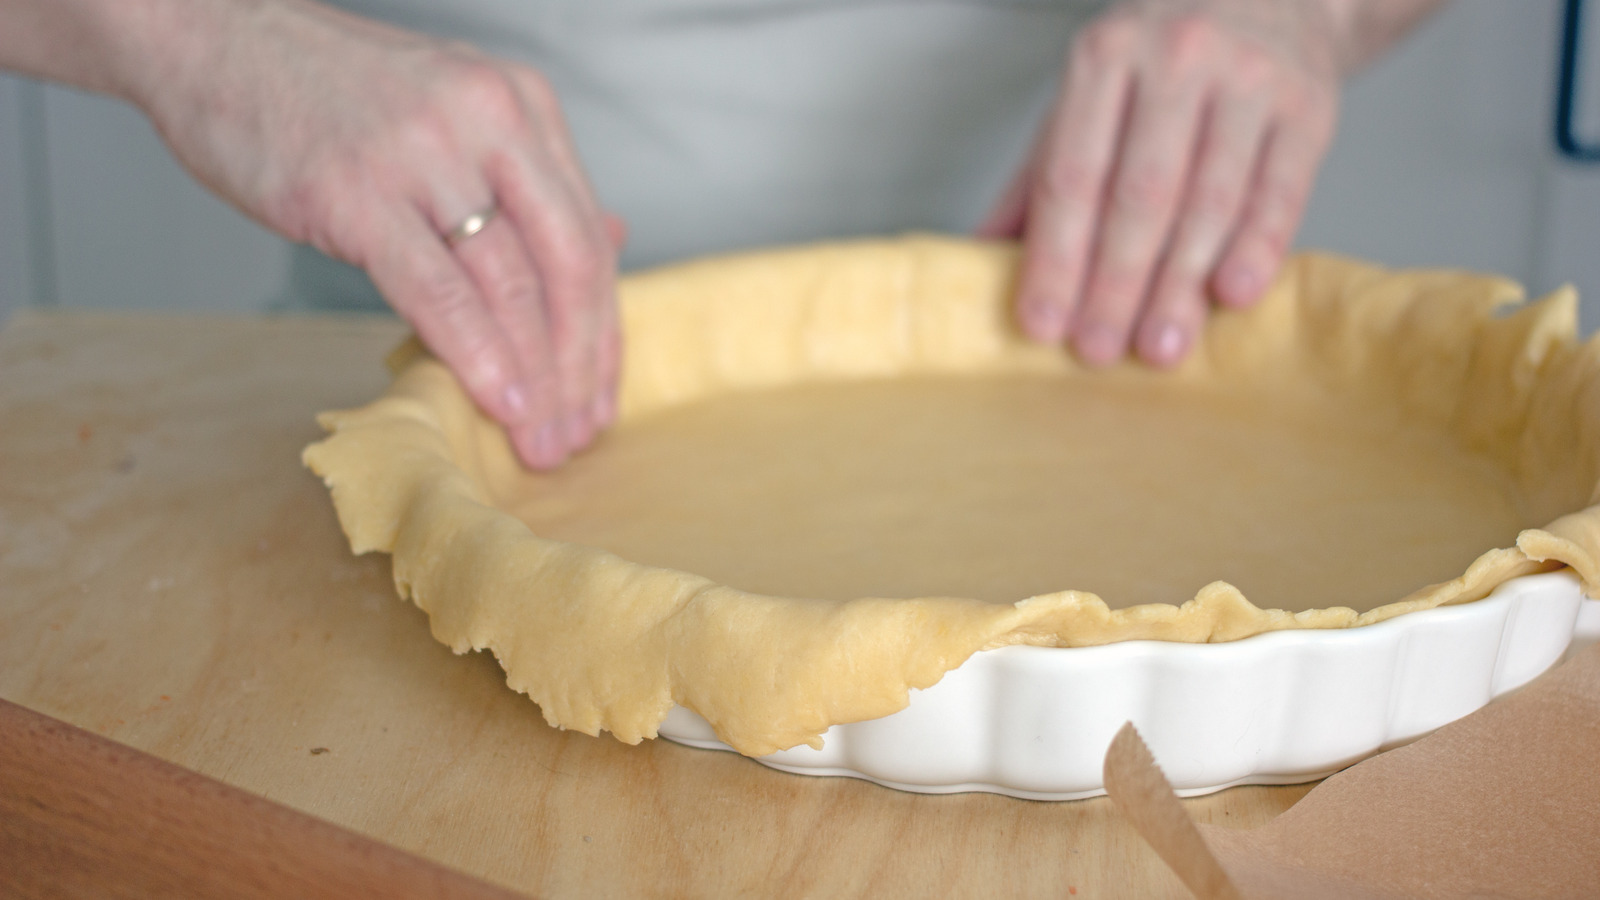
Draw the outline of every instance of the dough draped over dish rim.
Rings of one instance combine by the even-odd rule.
[[[393,386],[368,406],[319,416],[329,437],[305,449],[304,462],[326,482],[353,553],[390,552],[397,591],[428,613],[434,635],[458,653],[488,648],[505,669],[509,686],[532,697],[550,725],[634,742],[651,737],[675,703],[701,714],[725,743],[752,757],[820,740],[829,726],[890,715],[977,651],[1012,644],[1072,647],[1131,640],[1228,642],[1279,629],[1359,627],[1416,610],[1480,599],[1510,578],[1568,565],[1593,597],[1600,581],[1600,342],[1577,343],[1576,298],[1569,288],[1526,306],[1519,286],[1503,279],[1454,271],[1390,271],[1330,255],[1294,257],[1257,308],[1214,314],[1189,361],[1167,377],[1233,383],[1315,380],[1331,389],[1380,395],[1496,461],[1546,526],[1521,532],[1513,546],[1488,549],[1459,576],[1362,613],[1343,607],[1296,612],[1257,608],[1234,586],[1214,581],[1182,605],[1152,603],[1113,609],[1092,593],[1065,589],[1004,604],[952,597],[804,600],[748,593],[695,574],[631,562],[603,549],[544,538],[494,504],[490,486],[517,466],[501,429],[478,413],[446,368],[412,343],[395,354]],[[923,374],[1015,373],[1075,377],[1081,372],[1066,352],[1026,341],[1012,323],[1009,307],[1019,251],[1011,244],[913,236],[755,252],[684,264],[623,278],[619,296],[628,345],[619,402],[623,420],[732,391]]]

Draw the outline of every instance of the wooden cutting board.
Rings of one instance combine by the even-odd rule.
[[[312,417],[321,409],[360,405],[387,381],[380,359],[404,335],[401,324],[386,318],[232,318],[27,314],[0,331],[0,697],[389,844],[519,891],[546,897],[729,896],[1185,896],[1179,884],[1105,799],[1046,804],[983,794],[914,796],[854,780],[783,775],[735,755],[649,741],[637,746],[551,729],[531,701],[505,687],[501,671],[484,653],[457,657],[430,636],[425,616],[393,594],[387,556],[351,557],[322,485],[298,463],[299,450],[321,434]],[[1310,788],[1243,787],[1185,802],[1200,821],[1248,826],[1268,821]]]

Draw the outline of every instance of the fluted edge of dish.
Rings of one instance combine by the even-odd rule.
[[[1033,799],[1075,799],[1103,794],[1102,769],[1105,751],[1118,728],[1132,720],[1179,794],[1196,795],[1240,784],[1283,784],[1315,780],[1389,747],[1406,743],[1476,710],[1496,696],[1524,685],[1560,659],[1571,641],[1584,598],[1578,578],[1565,570],[1510,580],[1484,600],[1412,613],[1379,623],[1352,629],[1278,631],[1228,643],[1206,644],[1136,641],[1082,648],[1008,647],[977,653],[931,688],[912,692],[908,708],[884,718],[832,726],[820,751],[802,746],[757,758],[759,762],[790,773],[864,778],[897,789],[928,793],[986,791]],[[661,723],[660,735],[676,742],[708,749],[726,749],[701,717],[679,706]]]

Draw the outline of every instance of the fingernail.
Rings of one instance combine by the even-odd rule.
[[[503,392],[502,399],[506,410],[513,419],[520,420],[527,415],[529,407],[527,395],[522,386],[517,384],[513,384],[506,387]]]
[[[1154,338],[1151,342],[1149,362],[1162,366],[1168,366],[1176,364],[1187,354],[1189,342],[1187,332],[1175,323],[1164,323],[1156,330]]]

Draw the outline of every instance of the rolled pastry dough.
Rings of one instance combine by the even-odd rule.
[[[829,725],[889,715],[979,649],[1018,643],[1071,647],[1125,640],[1228,641],[1275,629],[1357,627],[1417,609],[1479,599],[1508,578],[1567,564],[1592,592],[1599,586],[1600,508],[1593,506],[1600,464],[1600,344],[1576,344],[1575,298],[1568,289],[1523,308],[1519,287],[1502,279],[1445,271],[1392,272],[1324,255],[1296,257],[1255,310],[1215,315],[1193,357],[1175,373],[1151,373],[1131,363],[1103,372],[1081,372],[1061,350],[1029,344],[1014,331],[1008,307],[1017,252],[1013,246],[920,236],[779,250],[697,262],[625,278],[620,296],[628,342],[619,424],[592,450],[551,475],[520,470],[500,430],[476,411],[444,367],[415,348],[398,355],[394,385],[370,406],[321,416],[331,436],[305,450],[305,462],[326,481],[354,552],[391,552],[397,589],[429,613],[434,634],[457,652],[488,648],[553,725],[635,741],[651,736],[674,703],[698,711],[727,743],[750,756],[819,740]]]

